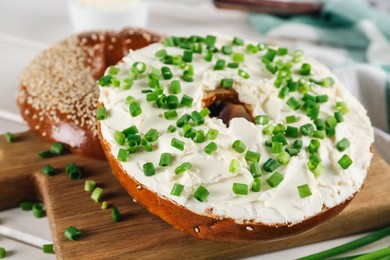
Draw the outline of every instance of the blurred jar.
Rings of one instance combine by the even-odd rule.
[[[77,32],[96,29],[110,29],[119,30],[126,26],[140,27],[144,27],[147,25],[148,15],[148,6],[146,2],[139,0],[68,0],[68,7],[70,19],[74,30]]]

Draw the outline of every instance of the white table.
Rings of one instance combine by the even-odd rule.
[[[17,80],[24,66],[30,62],[32,58],[49,45],[71,34],[72,30],[68,18],[65,0],[1,0],[0,6],[0,133],[25,131],[27,128],[18,115],[18,110],[15,104],[15,94],[17,86]],[[150,5],[150,17],[149,28],[158,32],[175,35],[204,34],[215,32],[238,36],[260,41],[262,36],[249,25],[245,14],[232,11],[217,11],[210,3],[203,1],[202,4],[191,5],[169,1],[152,1]],[[42,254],[41,246],[46,243],[50,243],[51,237],[47,218],[39,219],[33,218],[31,212],[22,212],[19,208],[0,212],[0,247],[5,247],[9,253],[7,259],[54,259],[53,255]],[[342,238],[253,257],[253,259],[292,259],[326,249],[349,241],[363,235],[358,235]],[[386,238],[374,245],[363,248],[358,253],[370,251],[388,246],[390,242],[390,238]]]

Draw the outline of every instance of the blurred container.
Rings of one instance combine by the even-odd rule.
[[[100,29],[111,29],[118,30],[126,26],[140,27],[144,27],[147,25],[148,15],[148,6],[146,2],[139,0],[68,0],[68,9],[70,18],[74,31],[78,32],[87,30]]]

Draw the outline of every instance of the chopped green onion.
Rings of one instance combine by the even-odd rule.
[[[277,154],[282,152],[282,150],[283,144],[278,142],[272,142],[271,153]]]
[[[123,90],[127,90],[131,88],[133,84],[133,80],[128,78],[127,78],[120,82],[120,83],[119,87]]]
[[[173,119],[177,118],[178,115],[176,110],[175,109],[171,109],[171,110],[164,112],[164,118],[168,120],[175,120]]]
[[[223,70],[225,66],[225,60],[222,59],[218,59],[214,67],[214,70]]]
[[[178,196],[178,197],[181,196],[182,193],[184,189],[184,186],[181,184],[175,183],[170,193],[171,195]]]
[[[230,163],[229,170],[232,173],[237,173],[240,169],[240,164],[238,160],[236,159],[232,159]]]
[[[344,120],[343,115],[341,112],[335,112],[334,115],[335,118],[338,123],[341,122],[345,121]]]
[[[116,222],[120,222],[122,219],[122,217],[118,208],[114,207],[111,209],[112,217],[113,221]]]
[[[188,51],[184,51],[182,59],[182,61],[187,62],[192,62],[193,56],[192,57],[193,53],[194,52]]]
[[[172,155],[169,153],[162,153],[160,157],[159,165],[163,167],[169,166],[171,164],[172,160]]]
[[[90,192],[91,192],[95,189],[96,183],[95,181],[91,180],[86,180],[84,186],[84,190]]]
[[[277,51],[277,55],[282,56],[286,55],[287,53],[288,55],[288,49],[286,48],[279,48]]]
[[[278,186],[284,179],[283,175],[280,174],[282,173],[276,172],[275,172],[266,180],[270,187],[274,188]]]
[[[210,155],[214,153],[216,151],[218,147],[216,143],[214,142],[210,142],[209,144],[204,147],[204,152]]]
[[[149,177],[154,175],[155,173],[155,168],[153,164],[154,163],[148,162],[144,164],[143,165],[143,169],[144,175]]]
[[[141,62],[135,62],[132,67],[136,69],[137,72],[141,74],[141,73],[145,72],[147,67],[145,63]]]
[[[325,137],[325,133],[326,132],[317,130],[313,132],[313,137],[320,139],[324,139]]]
[[[299,109],[301,105],[298,100],[297,101],[295,97],[290,97],[287,101],[286,103],[289,107],[295,111],[295,110]]]
[[[255,122],[255,124],[261,125],[265,125],[269,123],[269,116],[265,115],[258,115],[260,116],[256,116],[254,120]]]
[[[267,63],[266,65],[266,69],[272,74],[275,74],[276,73],[278,69],[277,67],[272,65],[271,63]]]
[[[242,53],[233,53],[232,56],[232,60],[235,62],[244,62],[245,58],[245,55]]]
[[[203,130],[198,130],[200,131],[197,131],[195,140],[197,143],[201,143],[204,142],[205,138],[205,134]]]
[[[44,244],[42,248],[43,252],[43,253],[50,254],[54,254],[54,245],[52,244]],[[0,258],[2,258],[1,256]]]
[[[314,139],[312,140],[311,141],[308,148],[310,153],[314,153],[318,152],[320,146],[320,142],[318,140]]]
[[[80,168],[73,163],[71,162],[72,163],[68,163],[65,168],[66,173],[68,173],[69,178],[73,180],[77,180],[81,178],[81,172]]]
[[[101,87],[106,87],[111,85],[112,75],[104,75],[106,76],[101,76],[103,77],[99,78],[98,82]]]
[[[350,143],[348,139],[344,138],[342,139],[338,142],[336,146],[339,151],[342,152],[347,149],[350,145]]]
[[[259,192],[261,189],[261,179],[256,177],[256,178],[253,179],[251,190],[254,192]]]
[[[234,45],[239,45],[240,46],[244,45],[244,40],[240,38],[236,37],[234,37],[232,42],[233,42]]]
[[[234,62],[232,63],[228,63],[227,67],[228,66],[230,68],[235,69],[239,67],[239,63]]]
[[[120,148],[118,152],[117,158],[118,160],[123,162],[127,162],[129,154],[129,151],[125,149],[121,148]]]
[[[227,45],[223,45],[225,46],[222,46],[221,52],[226,55],[228,55],[232,54],[233,51],[231,46]]]
[[[166,50],[164,49],[162,49],[160,50],[155,53],[155,57],[159,59],[160,59],[164,58],[168,55]]]
[[[40,203],[34,203],[32,209],[34,217],[39,218],[41,218],[45,216],[45,214],[46,214],[42,204]]]
[[[299,150],[302,148],[303,144],[304,143],[300,140],[295,140],[293,144],[293,147]]]
[[[344,169],[348,169],[349,167],[353,162],[352,160],[348,155],[344,154],[338,162],[340,166]]]
[[[316,125],[317,130],[324,130],[326,126],[326,123],[324,119],[318,118],[314,120],[314,124]]]
[[[204,117],[208,116],[211,112],[211,111],[206,107],[202,109],[199,113]]]
[[[93,191],[91,195],[91,199],[97,203],[98,202],[99,202],[103,194],[103,189],[99,187],[96,187]]]
[[[272,141],[274,142],[278,142],[283,144],[281,145],[286,145],[287,143],[287,141],[283,133],[279,133],[277,134],[272,137]]]
[[[19,207],[20,205],[20,208],[24,211],[28,211],[32,210],[33,204],[32,202],[24,201],[25,202],[20,202]]]
[[[287,126],[286,132],[286,136],[295,138],[298,137],[298,128],[290,126]]]
[[[303,198],[307,197],[312,195],[312,193],[309,186],[307,185],[309,184],[303,184],[305,185],[297,186],[297,187],[300,197]]]
[[[182,75],[181,78],[183,81],[188,82],[192,82],[193,80],[193,72],[192,72],[188,70],[184,70]]]
[[[321,81],[321,85],[324,87],[329,87],[333,86],[335,82],[333,78],[332,77],[328,77],[326,78]]]
[[[204,117],[198,112],[197,111],[193,111],[191,114],[191,118],[194,124],[194,125],[198,126],[203,124],[205,121]]]
[[[82,234],[80,230],[73,226],[69,226],[69,227],[65,229],[64,234],[65,237],[70,240],[76,240],[80,238]]]
[[[114,133],[114,138],[116,142],[120,145],[125,145],[126,139],[125,133],[124,135],[123,132],[117,131],[117,129]]]
[[[137,102],[132,102],[129,106],[130,111],[130,115],[133,117],[135,117],[141,114],[142,112],[142,110],[140,104]]]
[[[107,111],[105,107],[98,107],[96,111],[96,119],[99,120],[103,120],[107,118]]]
[[[282,124],[280,123],[276,125],[272,133],[272,134],[276,135],[282,133],[284,133],[286,131],[286,127]]]
[[[326,125],[330,128],[332,128],[336,127],[337,123],[338,123],[335,117],[333,116],[329,117],[328,118],[326,121]]]
[[[249,169],[253,177],[260,177],[262,174],[261,168],[259,163],[255,162],[250,165]]]
[[[205,43],[207,46],[211,46],[215,44],[216,40],[216,36],[211,35],[207,35],[205,39]]]
[[[314,127],[313,125],[309,123],[309,124],[302,125],[300,128],[300,131],[303,136],[307,136],[311,135],[314,131]]]
[[[287,87],[282,87],[280,91],[279,92],[278,97],[282,99],[284,99],[289,92],[289,88]]]
[[[175,169],[175,174],[179,174],[183,173],[188,170],[192,168],[192,164],[188,162],[184,162]]]
[[[126,99],[126,103],[131,104],[132,102],[136,102],[136,99],[132,96],[127,96]]]
[[[209,140],[215,140],[217,137],[219,133],[220,132],[216,129],[209,129],[206,135],[206,138]]]
[[[186,95],[183,95],[182,99],[181,100],[181,105],[185,106],[190,107],[192,106],[193,98]]]
[[[291,156],[296,156],[299,152],[299,150],[295,148],[291,147],[288,147],[284,150]]]
[[[250,75],[245,71],[241,69],[238,69],[238,70],[237,74],[241,77],[245,79],[249,79],[250,77]]]
[[[198,201],[202,202],[206,201],[206,200],[209,195],[209,191],[205,187],[201,185],[201,186],[198,187],[194,194],[194,196]]]
[[[135,147],[141,143],[141,136],[137,134],[135,135],[128,135],[127,138],[128,143],[128,147]]]
[[[336,131],[334,127],[330,128],[326,128],[325,132],[326,130],[326,135],[330,137],[330,136],[334,136],[336,133]]]
[[[146,139],[142,139],[140,143],[141,148],[148,152],[150,152],[154,149],[153,148],[152,144],[147,141]]]
[[[274,59],[277,53],[278,52],[273,49],[269,48],[268,47],[267,51],[262,58],[263,61],[268,62],[272,62]]]
[[[291,158],[290,154],[288,152],[284,151],[280,153],[276,158],[276,160],[279,164],[284,165],[288,164]]]
[[[207,52],[204,59],[206,60],[204,61],[211,62],[214,54],[212,51],[207,51]]]
[[[302,65],[299,72],[300,72],[301,75],[310,75],[311,71],[311,65],[307,63],[306,63],[302,64]]]
[[[249,188],[247,184],[239,183],[233,183],[232,189],[235,194],[240,195],[248,195],[249,192]]]
[[[169,67],[163,66],[161,69],[161,73],[163,78],[166,80],[170,79],[174,76],[173,75]]]
[[[336,102],[336,109],[343,114],[346,114],[349,110],[347,104],[343,102]]]
[[[233,86],[233,82],[234,82],[232,78],[225,78],[220,81],[220,86],[223,88],[231,88]]]
[[[260,43],[256,46],[260,49],[258,50],[263,50],[268,48],[268,43]]]
[[[176,138],[172,138],[171,145],[173,147],[181,151],[184,151],[184,142]]]
[[[271,158],[269,158],[263,165],[263,169],[267,172],[272,172],[278,168],[280,166],[278,162],[275,160]]]
[[[235,140],[232,145],[232,147],[235,151],[239,153],[243,153],[246,149],[246,145],[240,140]]]
[[[286,122],[287,124],[294,123],[298,121],[297,117],[294,115],[290,115],[292,116],[286,116]]]
[[[167,130],[168,133],[172,133],[176,131],[176,127],[172,125],[169,125],[167,129]]]
[[[7,254],[6,249],[4,247],[0,247],[0,259],[5,258]]]
[[[12,133],[8,132],[6,133],[5,133],[4,137],[8,143],[12,143],[14,141],[14,137]]]
[[[315,101],[318,103],[324,103],[328,101],[328,96],[326,95],[320,95],[315,97]]]
[[[245,155],[245,160],[251,162],[255,162],[253,163],[259,162],[260,158],[260,154],[256,152],[249,150],[248,150]]]
[[[186,131],[184,133],[184,137],[187,138],[194,139],[196,137],[197,131],[191,127],[192,128],[190,128]]]
[[[266,126],[263,130],[263,134],[266,135],[272,135],[273,132],[275,128],[275,126],[271,125]]]
[[[107,201],[103,201],[101,207],[102,211],[103,210],[108,208],[108,202]]]
[[[181,93],[181,85],[179,80],[173,80],[170,84],[170,90],[173,94],[177,94]]]
[[[173,109],[177,108],[179,104],[179,102],[177,96],[173,95],[170,95],[166,97],[166,103],[168,107],[168,108]]]
[[[53,143],[51,148],[51,152],[56,155],[59,155],[63,153],[64,149],[63,145],[61,143],[55,142],[57,143]]]
[[[183,114],[178,120],[176,123],[176,126],[181,128],[182,127],[188,123],[191,118],[192,117],[188,114]]]
[[[259,47],[252,44],[248,44],[246,47],[246,51],[249,53],[254,54],[258,53],[259,49]]]
[[[55,169],[50,165],[45,165],[42,169],[42,173],[43,173],[48,176],[53,176],[55,172]]]

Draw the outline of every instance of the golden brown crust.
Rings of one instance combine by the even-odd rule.
[[[96,127],[95,114],[99,91],[97,87],[96,80],[103,75],[106,68],[118,62],[128,53],[129,49],[138,49],[161,40],[162,36],[139,29],[124,28],[121,32],[109,32],[105,31],[95,32],[87,32],[72,36],[56,44],[44,51],[27,66],[21,76],[17,98],[21,113],[31,129],[47,141],[56,141],[66,144],[70,150],[85,156],[100,159],[105,158],[99,142]]]
[[[290,223],[277,225],[267,225],[250,221],[241,224],[236,222],[230,218],[225,218],[221,219],[211,214],[209,216],[201,215],[191,211],[175,202],[160,196],[138,182],[133,178],[127,174],[118,161],[110,152],[110,145],[101,137],[101,144],[112,169],[117,178],[129,194],[148,210],[176,228],[196,237],[204,239],[223,241],[239,241],[270,240],[277,239],[288,236],[295,235],[310,229],[341,212],[350,202],[355,194],[352,195],[350,199],[330,209],[324,208],[322,212],[297,224],[291,225]],[[98,127],[99,133],[101,136],[100,125],[98,121]]]

